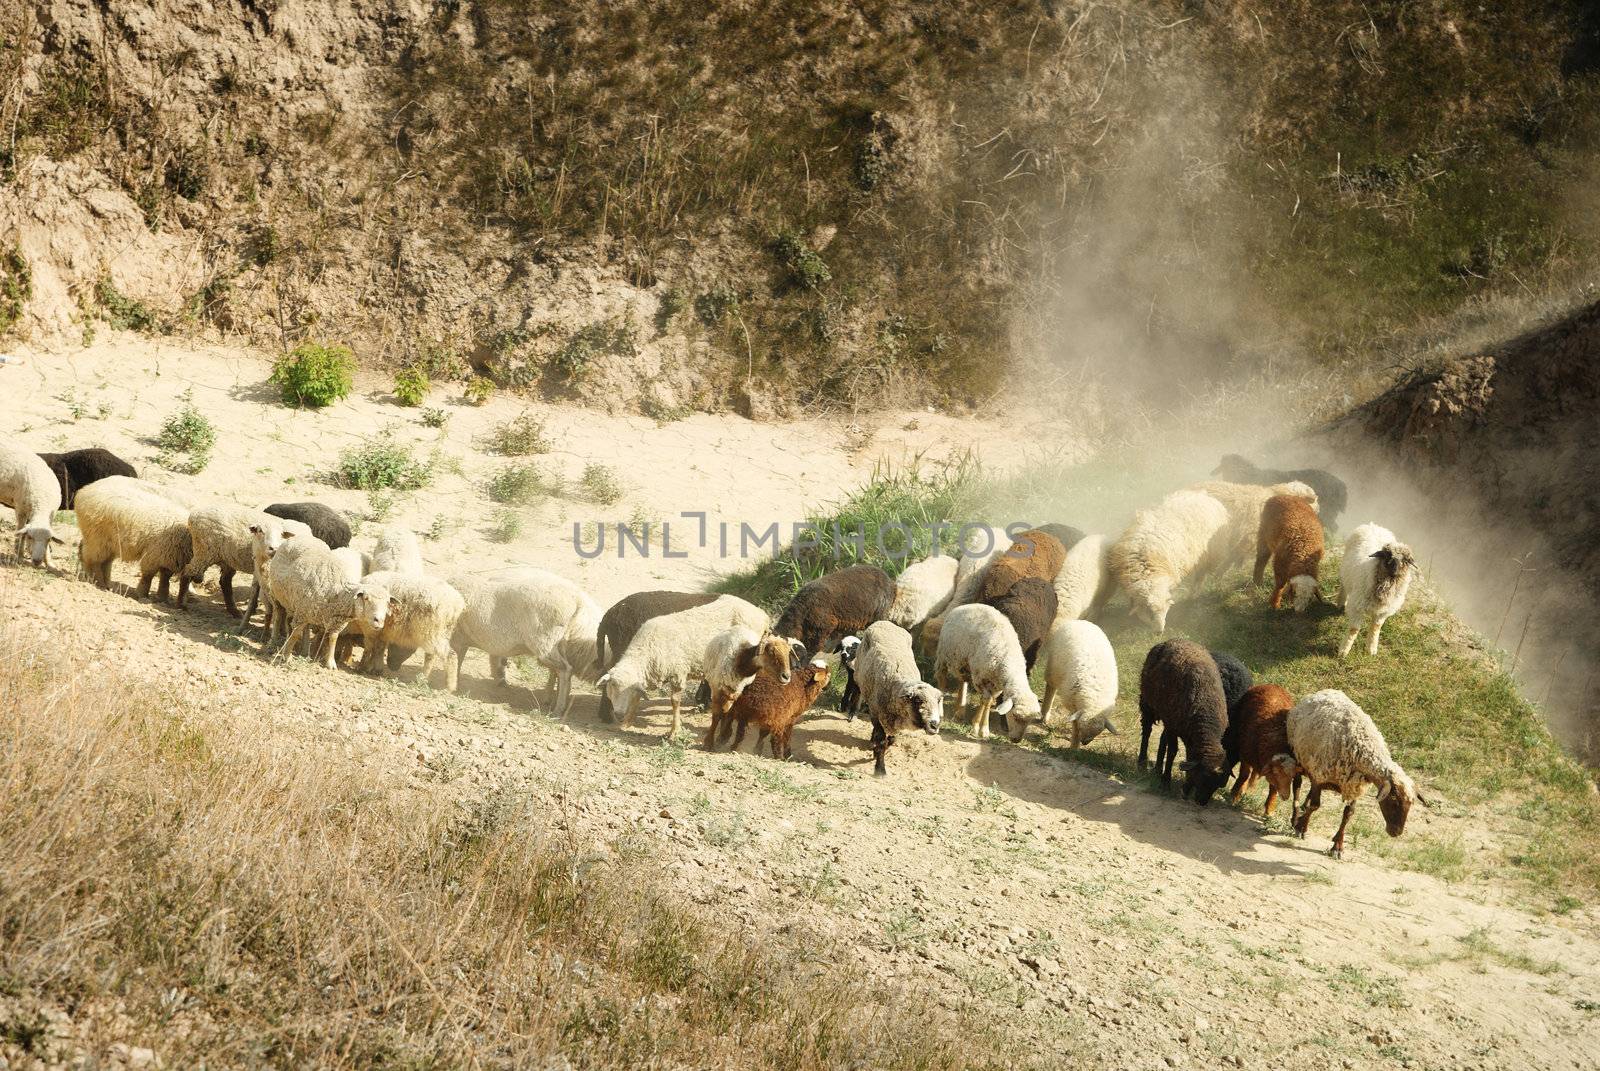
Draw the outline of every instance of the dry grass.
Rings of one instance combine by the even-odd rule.
[[[644,856],[622,844],[584,853],[506,790],[463,806],[295,741],[190,709],[181,696],[133,686],[48,653],[11,630],[0,640],[0,1056],[49,1064],[103,1060],[114,1044],[149,1047],[170,1067],[718,1067],[739,1068],[1015,1066],[1016,1056],[992,1046],[987,1031],[942,1019],[916,1001],[830,965],[843,960],[826,948],[755,947],[664,898],[658,883],[642,880]]]

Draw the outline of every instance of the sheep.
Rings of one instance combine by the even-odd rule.
[[[999,556],[990,564],[978,586],[976,602],[990,603],[1006,593],[1023,578],[1035,578],[1052,585],[1064,562],[1066,551],[1057,538],[1034,528],[1019,534],[1003,554]]]
[[[955,580],[959,564],[958,559],[944,555],[934,555],[909,566],[895,578],[894,596],[885,618],[909,630],[913,629],[935,614],[939,613],[950,601],[955,591]]]
[[[576,676],[591,682],[597,678],[597,633],[602,615],[597,603],[568,579],[550,572],[530,567],[488,577],[457,577],[451,582],[464,599],[464,608],[456,624],[451,641],[458,672],[470,648],[479,648],[488,654],[493,678],[504,684],[506,659],[519,655],[531,657],[553,674],[556,682],[551,708],[564,720],[572,707],[572,678]]]
[[[794,726],[826,687],[830,676],[826,662],[819,657],[795,668],[788,683],[782,684],[769,675],[757,675],[733,703],[723,721],[718,743],[726,743],[736,724],[739,730],[732,740],[731,750],[738,751],[749,724],[754,723],[760,728],[754,750],[759,754],[762,742],[770,738],[771,757],[781,761],[791,758],[791,737]]]
[[[703,741],[706,750],[713,750],[717,732],[727,715],[728,709],[763,669],[780,684],[788,684],[791,678],[793,650],[785,639],[777,635],[736,626],[717,634],[707,643],[702,662],[702,676],[711,693],[709,706],[711,722]]]
[[[1151,647],[1144,662],[1140,679],[1141,740],[1138,767],[1146,769],[1150,734],[1157,720],[1164,724],[1155,761],[1164,785],[1169,786],[1179,741],[1184,744],[1185,798],[1193,798],[1199,806],[1206,806],[1217,789],[1227,782],[1228,770],[1224,741],[1229,722],[1225,696],[1216,661],[1205,648],[1189,640],[1171,639]]]
[[[1291,798],[1291,816],[1298,806],[1298,778],[1300,771],[1289,744],[1287,732],[1287,715],[1295,701],[1285,689],[1273,684],[1262,684],[1250,688],[1230,712],[1230,730],[1237,741],[1239,770],[1229,798],[1234,805],[1259,777],[1267,778],[1269,788],[1263,811],[1265,817],[1270,817],[1280,797]]]
[[[1046,687],[1041,706],[1041,716],[1047,726],[1054,700],[1059,696],[1068,714],[1073,749],[1089,743],[1103,730],[1120,736],[1109,715],[1118,697],[1118,673],[1114,650],[1104,632],[1092,622],[1075,619],[1056,622],[1044,644]]]
[[[380,532],[370,556],[372,571],[401,573],[420,576],[425,570],[418,538],[411,530],[401,526],[388,526]]]
[[[1167,615],[1174,601],[1174,588],[1205,563],[1214,538],[1228,523],[1228,511],[1215,497],[1196,491],[1179,491],[1168,495],[1156,507],[1138,511],[1128,529],[1109,548],[1106,556],[1109,573],[1129,599],[1135,614],[1158,633],[1164,632]]]
[[[922,681],[916,663],[909,632],[891,622],[879,620],[865,630],[855,660],[855,675],[872,722],[872,748],[875,776],[886,776],[885,755],[900,733],[916,726],[933,736],[938,733],[942,719],[943,696],[938,689]]]
[[[62,495],[55,475],[48,464],[38,455],[13,446],[0,444],[0,504],[14,509],[16,520],[13,555],[20,560],[26,545],[31,563],[38,567],[50,567],[50,547],[64,542],[51,531],[55,511],[61,507]]]
[[[1291,593],[1291,607],[1296,612],[1305,612],[1314,598],[1320,598],[1319,568],[1324,551],[1323,527],[1320,518],[1303,498],[1286,495],[1273,495],[1263,508],[1258,530],[1253,582],[1259,585],[1262,581],[1267,560],[1272,561],[1274,577],[1270,606],[1275,610],[1280,607],[1286,591]]]
[[[1094,614],[1115,588],[1108,575],[1105,536],[1092,533],[1079,540],[1068,550],[1063,564],[1054,584],[1057,596],[1056,622],[1085,618]]]
[[[862,641],[860,636],[850,635],[841,640],[839,651],[839,660],[846,673],[846,680],[839,699],[839,711],[847,715],[847,721],[853,721],[860,708],[860,692],[855,675],[855,661]]]
[[[1085,538],[1086,533],[1074,527],[1057,523],[1039,524],[1036,530],[1054,537],[1066,551],[1070,551],[1078,542]]]
[[[597,670],[600,674],[608,671],[622,655],[643,623],[655,617],[704,605],[718,598],[716,594],[656,590],[635,593],[624,597],[605,611],[600,620],[596,633]],[[597,715],[605,722],[613,721],[613,709],[608,696],[602,690]]]
[[[1370,634],[1366,650],[1368,655],[1376,655],[1381,628],[1388,618],[1401,609],[1416,571],[1416,563],[1411,549],[1398,541],[1391,531],[1371,522],[1357,528],[1346,541],[1340,567],[1341,575],[1340,599],[1347,621],[1347,633],[1338,652],[1341,659],[1348,655],[1363,626],[1370,623]]]
[[[1228,454],[1223,457],[1212,475],[1236,483],[1269,485],[1295,481],[1303,483],[1314,489],[1319,501],[1319,511],[1321,518],[1331,530],[1336,530],[1337,519],[1347,506],[1347,488],[1343,481],[1325,470],[1307,469],[1286,471],[1261,469],[1239,454]]]
[[[362,606],[357,597],[361,584],[350,577],[347,563],[338,558],[321,540],[296,536],[283,540],[266,563],[267,589],[279,611],[279,619],[293,619],[283,643],[276,653],[275,660],[284,660],[296,651],[302,637],[313,627],[321,630],[321,638],[313,652],[313,660],[334,669],[334,654],[340,634],[361,614]],[[263,653],[270,651],[272,639],[271,634],[263,642]]]
[[[379,569],[362,578],[356,586],[357,624],[366,641],[367,653],[362,665],[382,677],[388,670],[384,656],[386,647],[397,644],[424,653],[423,678],[432,686],[432,670],[442,664],[446,690],[454,692],[458,686],[458,664],[452,645],[453,634],[466,605],[462,596],[451,584],[435,577]]]
[[[336,509],[314,501],[293,503],[276,503],[263,507],[262,512],[305,525],[308,530],[331,549],[338,549],[349,545],[352,537],[351,525],[346,517]]]
[[[979,586],[989,565],[1010,547],[1012,539],[1004,530],[990,525],[974,524],[962,527],[964,538],[958,548],[958,564],[954,592],[948,606],[953,607],[976,601]]]
[[[1001,596],[982,600],[983,604],[999,610],[1013,626],[1024,655],[1025,668],[1031,672],[1040,648],[1049,633],[1057,613],[1057,595],[1052,582],[1036,577],[1026,577],[1017,581]]]
[[[308,540],[315,539],[309,528],[302,523],[263,514],[266,519],[250,525],[253,580],[250,603],[242,618],[246,625],[253,619],[258,605],[264,605],[267,613],[266,627],[270,633],[274,618],[274,605],[271,599],[267,564],[285,538],[297,537]]]
[[[111,563],[115,560],[138,562],[140,573],[138,597],[148,597],[152,579],[159,574],[160,582],[157,599],[164,603],[168,600],[170,578],[179,575],[179,600],[184,600],[189,582],[183,573],[192,555],[192,539],[188,527],[189,509],[167,497],[149,490],[150,485],[129,477],[116,476],[104,478],[79,491],[75,504],[81,538],[79,553],[82,571],[101,588],[109,587]]]
[[[232,583],[235,574],[241,572],[254,576],[257,566],[253,533],[255,529],[281,526],[283,522],[262,512],[237,506],[220,504],[199,507],[190,511],[188,521],[193,550],[191,559],[184,571],[184,578],[192,584],[200,581],[213,564],[219,567],[219,586],[225,609],[230,617],[240,617],[234,598]],[[187,592],[186,586],[180,593],[178,605],[184,608]]]
[[[673,717],[670,740],[682,726],[682,695],[687,682],[701,675],[706,647],[714,636],[736,625],[760,632],[766,630],[770,620],[763,610],[736,596],[724,595],[703,605],[645,620],[619,659],[597,681],[615,709],[623,712],[623,726],[633,725],[642,699],[651,691],[666,689],[673,703]]]
[[[874,622],[886,617],[895,596],[895,582],[878,566],[856,565],[827,574],[803,585],[796,593],[777,621],[774,630],[778,635],[799,640],[809,653],[820,654],[834,651],[844,635],[858,632]]]
[[[55,474],[61,493],[62,509],[73,509],[77,490],[107,476],[137,477],[137,471],[131,464],[106,449],[95,447],[56,453],[42,453],[38,455]]]
[[[1392,757],[1385,740],[1369,716],[1342,691],[1328,688],[1303,698],[1287,714],[1287,735],[1290,750],[1299,769],[1312,785],[1307,800],[1293,820],[1296,835],[1304,839],[1311,815],[1319,808],[1322,789],[1338,790],[1345,802],[1343,815],[1328,855],[1341,859],[1345,833],[1355,806],[1368,783],[1377,787],[1379,805],[1390,837],[1401,836],[1413,801],[1429,805],[1407,774]]]
[[[1306,484],[1295,482],[1266,486],[1212,480],[1189,486],[1186,490],[1208,494],[1222,504],[1228,513],[1228,523],[1214,538],[1204,566],[1197,574],[1197,578],[1214,571],[1222,571],[1249,560],[1255,547],[1262,514],[1267,500],[1275,495],[1287,495],[1303,499],[1315,511],[1317,504],[1316,492]]]
[[[1238,702],[1254,684],[1252,672],[1238,657],[1226,652],[1210,651],[1211,656],[1217,668],[1222,685],[1226,707],[1230,714]]]
[[[991,709],[1007,719],[1007,734],[1014,743],[1021,740],[1029,723],[1041,720],[1041,706],[1030,686],[1016,630],[999,610],[983,604],[970,604],[951,611],[946,617],[935,659],[934,682],[945,693],[959,690],[958,707],[966,711],[969,685],[979,700],[972,722],[979,740],[988,740]]]

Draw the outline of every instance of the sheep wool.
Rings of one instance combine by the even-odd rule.
[[[573,677],[593,682],[597,675],[597,634],[602,615],[597,603],[568,579],[548,571],[529,568],[486,576],[461,576],[451,581],[465,602],[451,641],[459,671],[469,648],[483,650],[490,658],[492,674],[503,683],[505,660],[518,656],[530,657],[556,676],[553,710],[564,719],[571,710]]]
[[[942,695],[937,688],[923,682],[917,666],[909,632],[891,622],[879,620],[866,628],[855,656],[855,678],[872,722],[872,744],[875,776],[886,776],[885,756],[900,732],[922,727],[928,735],[937,735],[942,721]]]
[[[412,530],[399,526],[390,526],[381,531],[371,553],[372,572],[389,572],[421,575],[425,570],[418,538]]]
[[[192,555],[192,540],[188,528],[189,509],[150,489],[152,485],[132,478],[117,476],[104,479],[82,489],[77,496],[76,510],[81,539],[79,551],[82,570],[100,587],[109,587],[111,563],[116,560],[138,562],[140,571],[139,596],[148,596],[152,579],[159,574],[161,582],[158,598],[166,602],[170,577],[174,574],[180,575],[180,600],[186,592],[187,582],[181,575]]]
[[[1118,675],[1115,653],[1105,633],[1092,622],[1074,619],[1057,622],[1046,641],[1043,652],[1046,668],[1046,686],[1040,714],[1047,725],[1053,704],[1058,697],[1067,713],[1073,748],[1090,743],[1102,731],[1118,732],[1108,717],[1118,695]]]
[[[1108,571],[1128,597],[1136,615],[1159,633],[1164,632],[1167,615],[1173,603],[1175,588],[1204,562],[1213,539],[1228,524],[1228,513],[1222,504],[1210,495],[1195,491],[1178,491],[1169,495],[1155,507],[1137,512],[1131,525],[1107,552]]]
[[[955,591],[956,576],[960,563],[958,559],[947,555],[936,555],[910,565],[895,578],[895,592],[886,619],[909,630],[919,625],[948,605]]]
[[[1399,542],[1392,531],[1370,522],[1357,528],[1346,541],[1341,562],[1341,597],[1347,622],[1347,634],[1340,647],[1339,657],[1347,657],[1363,627],[1370,626],[1370,632],[1366,650],[1368,655],[1375,655],[1379,644],[1379,634],[1385,622],[1402,608],[1417,568],[1411,548]]]
[[[424,653],[423,679],[431,685],[433,668],[443,668],[446,690],[455,691],[458,686],[458,663],[451,645],[454,632],[465,606],[462,596],[448,583],[436,577],[390,571],[373,571],[354,586],[358,625],[367,642],[367,654],[362,661],[381,677],[387,669],[385,656],[388,648],[398,646]],[[328,555],[338,568],[342,568],[329,550]]]
[[[1323,526],[1320,518],[1303,498],[1287,495],[1273,495],[1264,505],[1258,530],[1253,580],[1260,584],[1269,558],[1273,564],[1274,580],[1270,606],[1278,609],[1286,592],[1290,594],[1293,611],[1304,612],[1319,593],[1319,569],[1324,550]]]
[[[26,553],[33,566],[48,566],[51,546],[63,543],[52,531],[53,513],[62,506],[62,492],[55,473],[39,455],[8,444],[0,444],[0,505],[11,507],[17,517],[13,553],[19,559]]]
[[[1326,689],[1304,697],[1287,714],[1288,744],[1301,771],[1309,778],[1313,790],[1295,820],[1296,833],[1303,838],[1311,815],[1319,806],[1322,789],[1336,790],[1347,804],[1329,855],[1341,857],[1345,831],[1356,803],[1369,783],[1378,788],[1378,800],[1391,838],[1402,834],[1411,803],[1421,798],[1412,780],[1391,755],[1387,743],[1371,718],[1339,689]]]
[[[1085,617],[1110,593],[1111,587],[1107,565],[1105,536],[1091,533],[1075,543],[1068,551],[1054,584],[1057,595],[1056,623]]]
[[[306,631],[314,626],[324,633],[313,656],[328,668],[333,668],[333,657],[338,638],[358,614],[357,585],[350,580],[346,566],[318,539],[297,537],[286,539],[275,549],[266,566],[267,586],[276,607],[274,635],[288,622],[287,637],[275,656],[280,660],[294,653]],[[265,646],[270,647],[270,634]]]
[[[1268,500],[1275,495],[1284,495],[1303,499],[1315,513],[1317,506],[1317,493],[1308,485],[1298,482],[1289,482],[1268,486],[1212,480],[1193,485],[1186,489],[1210,495],[1222,504],[1227,512],[1228,520],[1223,530],[1214,537],[1204,572],[1226,569],[1249,560],[1255,548],[1263,510]]]
[[[240,616],[234,601],[232,582],[234,575],[241,572],[254,576],[256,564],[253,528],[279,524],[278,520],[260,511],[224,504],[197,507],[189,512],[188,523],[193,549],[192,557],[184,570],[184,578],[192,584],[203,579],[206,572],[214,565],[219,568],[219,586],[227,613],[234,617]],[[187,591],[180,591],[179,606],[184,606]]]
[[[61,493],[62,509],[73,509],[77,490],[109,476],[137,477],[137,471],[132,465],[108,450],[101,448],[85,448],[59,453],[42,453],[38,455],[55,474]]]
[[[979,698],[973,724],[980,741],[989,738],[989,716],[992,710],[1006,717],[1011,741],[1020,741],[1029,723],[1041,720],[1040,704],[1030,687],[1023,654],[1016,631],[1002,612],[981,603],[958,607],[946,615],[935,659],[935,683],[943,692],[959,691],[958,706],[966,710],[969,685]]]

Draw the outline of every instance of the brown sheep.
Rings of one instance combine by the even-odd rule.
[[[1320,598],[1319,569],[1324,550],[1323,526],[1320,517],[1304,498],[1288,495],[1273,495],[1264,505],[1258,530],[1254,580],[1258,584],[1262,581],[1266,562],[1271,557],[1274,574],[1273,591],[1270,604],[1274,610],[1280,607],[1285,591],[1292,591],[1292,607],[1297,613],[1306,610],[1314,598]]]
[[[717,743],[727,743],[736,722],[739,730],[733,737],[731,750],[737,751],[742,744],[747,728],[753,723],[760,728],[754,751],[759,754],[763,741],[770,739],[772,758],[786,761],[791,755],[790,740],[794,726],[828,684],[830,674],[825,662],[819,658],[795,669],[786,685],[767,675],[758,675],[732,705],[721,724]]]
[[[1296,785],[1300,769],[1292,754],[1287,735],[1287,715],[1294,703],[1293,697],[1282,686],[1264,684],[1248,689],[1230,716],[1230,729],[1238,743],[1239,771],[1229,801],[1236,804],[1242,795],[1262,776],[1266,777],[1270,788],[1264,805],[1264,815],[1270,817],[1279,799],[1286,796],[1291,799],[1291,814],[1298,805]]]
[[[985,572],[975,601],[989,603],[1003,596],[1021,579],[1033,577],[1052,585],[1065,560],[1066,550],[1059,539],[1045,531],[1034,529],[1019,534],[1007,550],[994,558]]]

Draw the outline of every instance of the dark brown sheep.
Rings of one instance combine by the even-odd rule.
[[[1173,765],[1180,740],[1184,746],[1185,796],[1203,807],[1226,782],[1229,768],[1223,739],[1229,725],[1226,698],[1216,662],[1206,648],[1187,640],[1175,639],[1156,644],[1148,653],[1141,672],[1139,701],[1142,732],[1138,766],[1146,769],[1150,734],[1156,721],[1163,724],[1156,761],[1164,784],[1170,785]]]
[[[1034,577],[1025,577],[1014,584],[1000,597],[982,600],[1002,613],[1015,629],[1024,655],[1025,667],[1031,672],[1040,647],[1049,634],[1058,608],[1058,599],[1053,583]]]
[[[644,623],[650,619],[707,604],[719,597],[715,594],[652,590],[630,594],[612,605],[600,619],[596,637],[598,674],[604,674],[614,666]],[[601,721],[612,722],[614,715],[609,698],[602,688],[598,710]]]
[[[1291,797],[1291,814],[1298,805],[1296,783],[1300,769],[1293,757],[1287,734],[1287,715],[1294,703],[1293,697],[1283,688],[1272,684],[1254,686],[1247,691],[1230,715],[1230,729],[1239,744],[1239,771],[1230,795],[1230,802],[1237,803],[1242,794],[1263,776],[1268,780],[1269,790],[1264,807],[1264,814],[1270,817],[1280,797]]]
[[[869,565],[856,565],[825,575],[802,586],[780,616],[774,630],[778,635],[799,640],[810,654],[833,653],[846,635],[859,633],[875,621],[886,619],[895,594],[895,583],[883,569]]]
[[[63,509],[73,509],[77,491],[88,484],[112,476],[138,477],[134,466],[104,448],[85,448],[59,453],[42,453],[38,455],[55,474],[61,491]]]
[[[992,600],[1005,594],[1017,582],[1026,578],[1036,578],[1052,585],[1065,560],[1066,550],[1056,537],[1040,529],[1034,529],[1019,534],[1008,549],[994,558],[985,571],[977,595],[977,601],[992,604]]]
[[[722,722],[717,742],[726,745],[736,722],[738,729],[730,748],[736,752],[742,744],[747,729],[753,723],[760,729],[754,750],[759,754],[762,742],[769,739],[773,759],[786,760],[791,756],[790,740],[794,726],[827,686],[830,674],[825,662],[819,658],[795,668],[788,683],[783,685],[767,674],[758,675],[733,704]]]
[[[1317,513],[1303,498],[1287,495],[1275,495],[1268,499],[1263,508],[1257,539],[1257,549],[1253,580],[1258,584],[1262,581],[1266,563],[1270,559],[1273,565],[1274,581],[1270,604],[1273,609],[1279,608],[1286,590],[1292,591],[1292,608],[1299,613],[1306,610],[1314,598],[1320,598],[1319,570],[1324,551],[1323,524]]]

